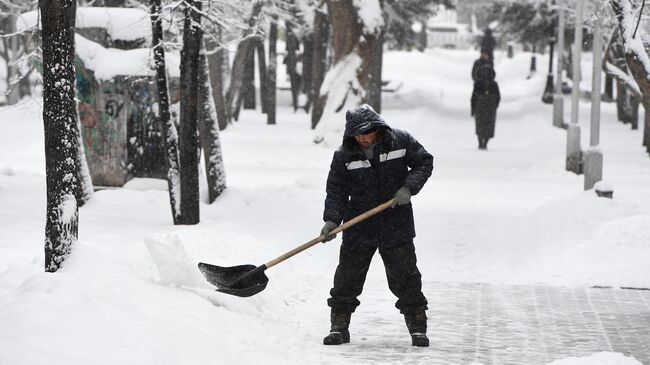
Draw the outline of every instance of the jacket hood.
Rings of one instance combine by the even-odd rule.
[[[362,105],[351,109],[346,112],[346,124],[344,134],[344,141],[348,138],[353,137],[360,134],[364,134],[374,129],[390,129],[390,128],[379,114],[368,104],[364,104]]]

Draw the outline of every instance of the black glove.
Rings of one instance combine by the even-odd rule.
[[[411,196],[411,192],[409,190],[406,186],[403,186],[395,193],[394,198],[395,199],[391,207],[395,207],[397,205],[405,205],[410,203]]]
[[[333,240],[336,236],[336,234],[330,236],[330,232],[335,228],[339,226],[335,223],[331,221],[326,221],[322,229],[321,230],[321,235],[327,236],[326,237],[326,239],[322,242],[327,242]]]

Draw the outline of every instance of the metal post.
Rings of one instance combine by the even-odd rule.
[[[602,171],[603,157],[599,147],[600,117],[601,85],[602,43],[602,30],[600,22],[601,20],[598,16],[593,23],[593,58],[592,81],[591,113],[590,128],[590,147],[586,152],[584,158],[584,190],[592,189],[596,183],[602,179]]]
[[[551,36],[549,40],[549,68],[547,76],[547,79],[544,92],[542,97],[542,101],[547,104],[551,104],[554,100],[553,87],[553,58],[555,37]]]
[[[580,67],[582,43],[582,28],[584,0],[576,0],[575,40],[573,47],[573,84],[572,97],[571,122],[568,128],[567,135],[566,162],[566,170],[571,171],[577,174],[582,174],[582,153],[580,145],[580,128],[578,123],[579,111],[580,85]]]
[[[561,5],[558,6],[558,33],[557,37],[558,41],[557,43],[556,80],[554,99],[553,118],[553,125],[557,127],[567,128],[564,122],[564,113],[562,91],[563,82],[562,81],[564,42],[565,12]]]

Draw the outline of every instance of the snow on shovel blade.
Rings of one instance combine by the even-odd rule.
[[[217,291],[241,297],[246,297],[254,295],[264,290],[269,280],[268,277],[264,274],[264,270],[252,265],[241,265],[229,267],[224,267],[203,263],[199,263],[199,268],[208,282],[218,288]],[[251,275],[244,275],[254,270],[258,271]]]

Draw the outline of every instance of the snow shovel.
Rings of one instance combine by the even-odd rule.
[[[208,282],[217,287],[217,291],[241,297],[248,297],[256,294],[264,290],[269,280],[264,271],[313,246],[324,241],[328,237],[321,235],[260,266],[250,265],[243,265],[228,267],[223,267],[200,262],[198,266],[200,270]],[[343,224],[333,229],[330,234],[334,235],[392,206],[395,200],[394,198],[374,208],[351,219]]]

